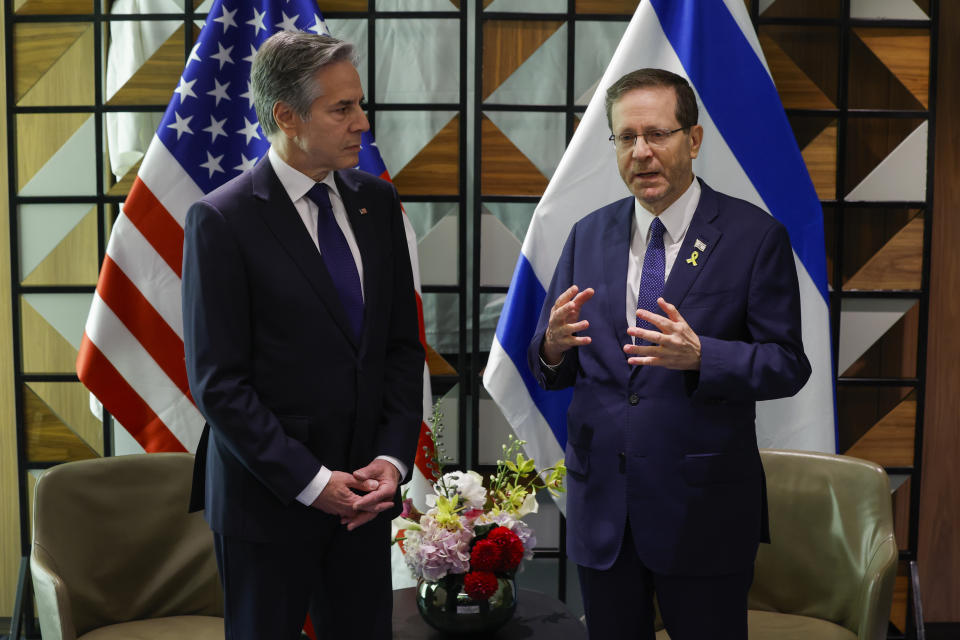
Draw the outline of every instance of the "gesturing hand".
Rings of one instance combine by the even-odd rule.
[[[637,317],[655,326],[659,331],[655,331],[636,327],[629,327],[627,333],[631,336],[653,343],[653,346],[639,346],[631,344],[624,345],[623,350],[629,355],[628,364],[635,365],[657,366],[678,370],[699,370],[701,359],[701,344],[699,338],[679,313],[674,305],[667,302],[661,297],[656,301],[667,317],[656,314],[644,309],[638,309],[636,313]]]
[[[346,524],[348,530],[352,530],[373,519],[377,514],[390,508],[394,504],[393,500],[400,481],[400,474],[398,469],[389,461],[382,459],[375,459],[370,464],[353,472],[353,479],[361,484],[361,489],[370,492],[356,500],[353,504],[353,513],[341,516],[341,524]]]
[[[558,297],[551,310],[549,320],[541,350],[541,354],[545,362],[552,365],[558,364],[561,360],[563,353],[573,347],[589,344],[592,339],[588,336],[576,336],[575,333],[586,329],[590,326],[587,320],[579,321],[580,312],[583,304],[594,296],[594,289],[588,288],[580,292],[577,286],[573,285]]]

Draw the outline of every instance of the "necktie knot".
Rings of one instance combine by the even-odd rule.
[[[332,206],[330,201],[327,184],[320,182],[316,182],[309,190],[306,195],[308,198],[316,204],[322,213],[332,213]]]
[[[649,243],[651,244],[656,241],[662,243],[662,239],[665,231],[665,227],[659,217],[655,217],[651,223],[649,229]]]

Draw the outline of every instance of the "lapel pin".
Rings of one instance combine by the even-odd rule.
[[[695,242],[694,245],[697,250],[701,251],[705,251],[706,247],[706,245],[703,241],[698,238]]]
[[[687,260],[686,258],[686,263],[690,264],[695,267],[697,266],[697,260],[700,255],[698,251],[694,250],[691,255]]]
[[[365,208],[360,208],[359,211],[360,214],[363,215],[367,214],[367,209]]]

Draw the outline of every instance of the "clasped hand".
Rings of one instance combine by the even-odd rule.
[[[629,357],[627,362],[631,365],[658,366],[678,370],[699,370],[701,359],[701,344],[699,338],[683,318],[674,305],[667,302],[661,297],[656,301],[667,317],[656,314],[644,309],[638,309],[636,313],[637,317],[655,326],[658,331],[629,326],[627,333],[631,336],[653,344],[641,346],[630,344],[624,345],[623,350]]]
[[[339,516],[342,523],[351,531],[368,522],[394,504],[393,499],[400,481],[398,469],[385,459],[375,459],[368,465],[355,471],[351,474],[339,471],[332,471],[331,477],[321,493],[313,503],[313,507],[330,514]],[[361,496],[353,490],[366,492]]]

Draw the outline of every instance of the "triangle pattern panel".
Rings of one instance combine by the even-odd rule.
[[[618,14],[629,15],[634,13],[637,5],[637,0],[576,0],[575,7],[576,13],[599,14]]]
[[[65,113],[52,115],[40,114],[18,114],[17,119],[17,171],[19,195],[96,195],[95,163],[89,161],[95,152],[95,129],[93,116],[86,113]]]
[[[493,213],[485,212],[481,217],[481,265],[480,282],[481,286],[501,286],[505,287],[510,285],[515,267],[521,250],[521,243],[511,231]]]
[[[494,194],[501,195],[526,195],[541,196],[549,180],[537,168],[490,119],[484,116],[481,123],[482,149],[481,190],[484,195]]]
[[[99,270],[98,257],[97,226],[97,212],[94,207],[83,219],[47,256],[39,265],[24,278],[23,285],[96,285]]]
[[[929,83],[929,64],[930,36],[927,30],[871,28],[856,28],[854,33],[920,103],[925,109],[928,105]]]
[[[426,357],[430,374],[432,376],[458,376],[457,372],[448,361],[444,358],[428,344],[426,346]]]
[[[17,213],[19,240],[18,244],[20,261],[18,273],[21,279],[26,278],[56,247],[95,207],[88,203],[75,204],[22,204],[17,209]]]
[[[565,23],[561,21],[491,20],[483,24],[482,96],[484,101],[537,50],[545,41]]]
[[[846,201],[922,201],[926,199],[928,125],[926,121],[914,130],[869,172],[863,179],[846,197]]]
[[[75,373],[78,350],[37,311],[26,299],[22,299],[21,308],[21,325],[23,368],[25,373]]]
[[[539,172],[548,178],[553,175],[566,148],[565,138],[566,118],[564,114],[543,112],[509,111],[489,111],[485,115],[537,168]],[[613,155],[612,144],[610,148]]]
[[[854,378],[914,378],[917,374],[917,349],[919,337],[919,305],[915,304],[905,313],[881,336],[862,353],[860,357],[841,373],[841,377]]]
[[[98,455],[103,455],[103,425],[90,410],[90,393],[82,383],[76,382],[28,382],[27,387],[32,390],[61,421]]]
[[[784,96],[780,78],[776,73],[785,74],[783,84],[794,92],[790,99],[805,104],[823,104],[824,98],[832,106],[838,95],[838,73],[835,62],[840,53],[838,31],[836,27],[801,27],[774,24],[763,26],[759,32],[761,46],[767,56],[766,40],[776,47],[769,48],[774,60],[766,58],[780,95]],[[822,93],[822,97],[817,95],[798,74],[802,74]],[[785,107],[790,107],[783,98]]]
[[[921,118],[848,118],[847,133],[846,183],[840,187],[849,194],[846,199],[879,201],[883,199],[872,196],[868,198],[856,193],[858,186],[899,146],[926,121]],[[918,172],[926,170],[926,155],[920,156],[917,145],[926,143],[924,134],[924,141],[914,140],[904,151],[910,158],[902,162],[917,164],[917,159],[922,157],[921,166],[904,167],[910,171],[910,179],[900,179],[895,175],[887,175],[879,180],[892,180],[898,191],[915,194],[922,189],[925,193],[925,180],[918,184],[913,183]],[[878,193],[889,191],[882,184],[878,184],[876,189],[870,189]],[[898,195],[895,199],[901,201],[914,199],[904,195]],[[898,164],[890,170],[899,170],[901,165]]]
[[[911,20],[926,20],[930,18],[913,0],[850,0],[850,17],[857,19],[888,19]]]
[[[819,199],[824,200],[833,200],[836,195],[837,130],[837,125],[835,120],[825,128],[808,144],[802,149],[801,153],[813,183]]]
[[[837,357],[837,372],[844,372],[855,362],[879,339],[900,320],[902,316],[916,304],[916,300],[893,298],[852,298],[843,300],[841,311],[839,345]]]
[[[925,109],[924,105],[860,37],[861,32],[870,32],[870,30],[854,30],[849,42],[848,103],[850,108],[905,109]],[[911,62],[908,66],[912,68],[915,64]]]
[[[919,290],[921,286],[923,247],[923,234],[924,222],[922,217],[917,216],[898,232],[844,284],[843,290]]]
[[[139,161],[127,171],[123,178],[109,188],[108,195],[115,196],[128,194],[138,174],[142,160]]]
[[[395,175],[393,177],[393,182],[401,196],[408,195],[457,195],[459,191],[459,115],[457,115]]]
[[[906,397],[857,440],[844,454],[868,460],[886,467],[909,467],[913,465],[915,428],[917,404],[914,391]]]
[[[93,55],[94,49],[94,28],[91,24],[84,32],[44,73],[38,80],[23,96],[18,102],[18,106],[75,105],[93,105],[95,96]]]
[[[14,61],[15,95],[18,102],[75,44],[89,32],[92,41],[93,26],[86,23],[21,23],[14,26],[14,44],[13,57]],[[87,55],[92,55],[92,43]]]
[[[320,10],[325,14],[329,12],[351,11],[352,12],[366,12],[369,8],[368,0],[322,0],[317,4],[320,4]]]
[[[51,14],[60,15],[71,15],[92,14],[94,11],[94,0],[15,0],[14,7],[14,12],[23,15]]]
[[[899,387],[853,386],[845,385],[837,388],[838,438],[838,452],[847,453],[866,434],[894,411],[913,390],[909,387]],[[894,426],[902,422],[904,413],[894,413],[889,419],[888,426]],[[891,450],[897,456],[898,447],[892,445]],[[911,426],[916,417],[911,414]]]
[[[431,228],[418,243],[418,248],[421,282],[425,285],[453,286],[457,285],[458,229],[458,219],[456,213],[444,217]]]
[[[184,27],[180,26],[140,67],[129,80],[110,97],[106,104],[111,105],[130,105],[151,104],[164,105],[168,103],[178,83],[184,67]],[[198,30],[194,30],[195,37],[199,35]]]
[[[562,25],[554,32],[525,60],[487,97],[486,102],[494,104],[522,104],[551,105],[565,103],[566,83],[562,80],[566,77],[567,67],[567,24]]]
[[[816,18],[841,18],[842,4],[836,0],[759,0],[759,13],[764,17]],[[753,0],[747,0],[748,9]]]
[[[832,109],[836,106],[809,77],[790,57],[773,38],[767,35],[761,35],[759,39],[778,92],[785,108],[810,109]]]
[[[60,462],[96,458],[100,456],[84,440],[71,430],[41,398],[31,389],[25,385],[23,389],[26,447],[27,459],[32,462]]]

